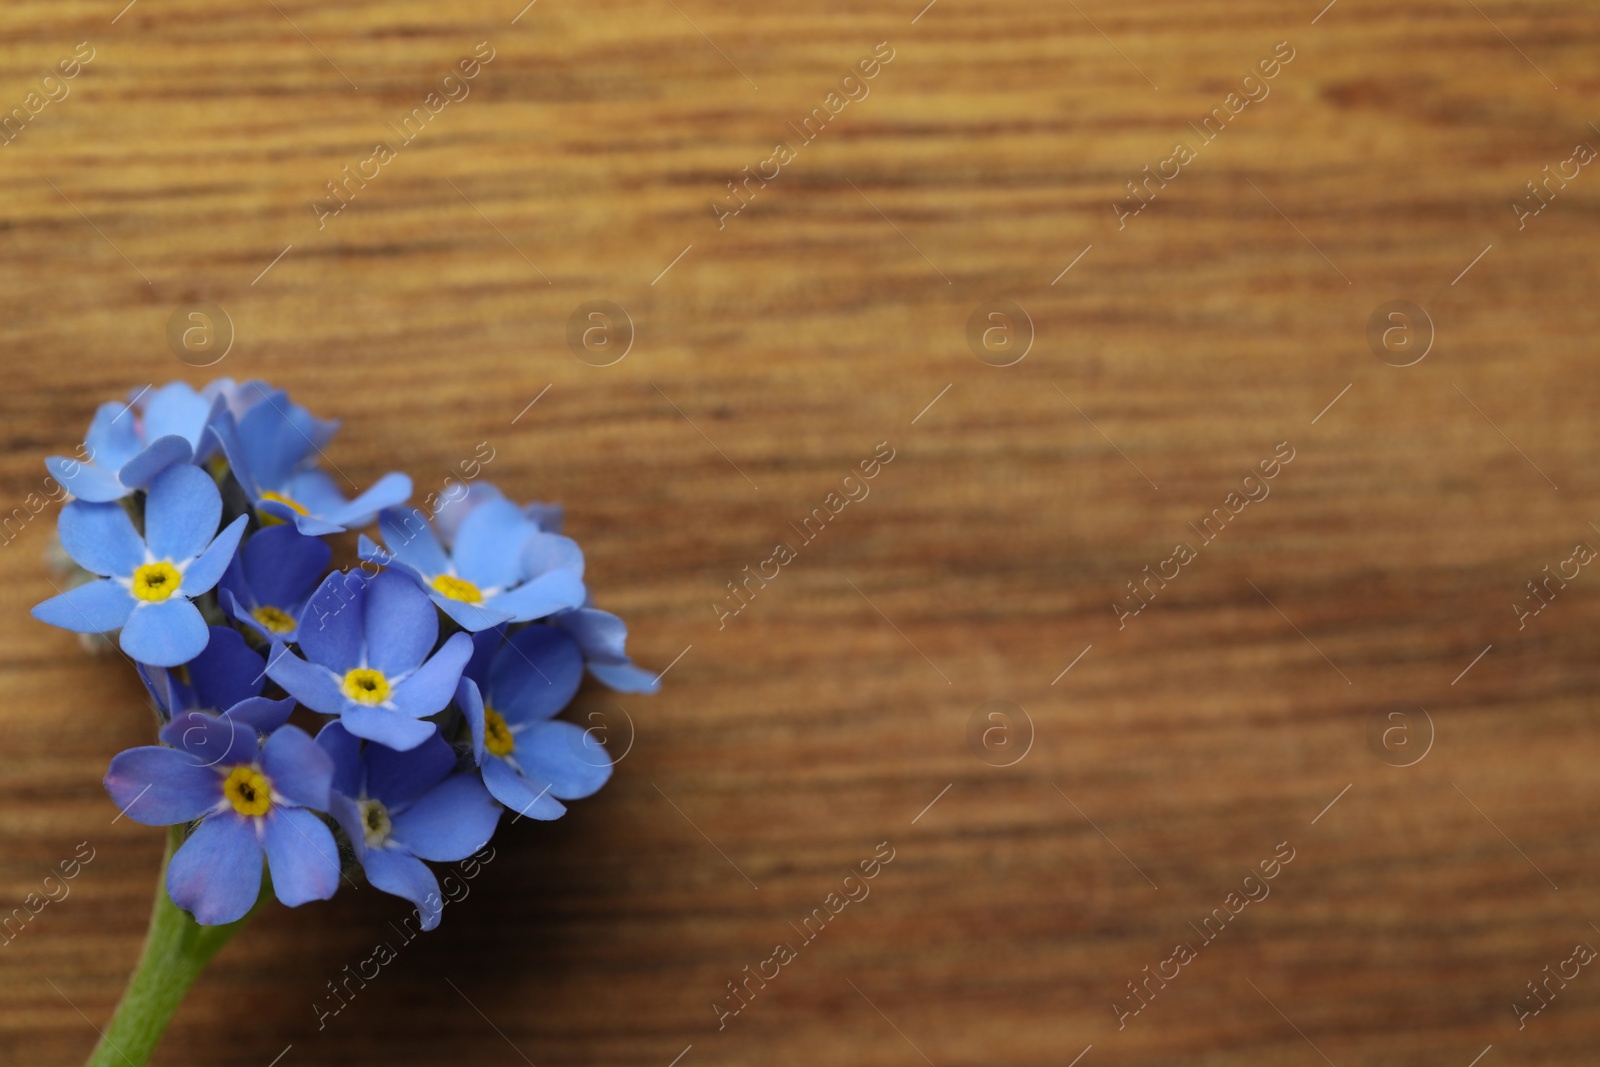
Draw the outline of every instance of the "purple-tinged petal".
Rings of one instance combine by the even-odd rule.
[[[172,596],[167,600],[157,603],[142,604],[132,611],[123,625],[119,638],[121,649],[135,660],[156,666],[176,667],[194,658],[203,651],[209,640],[208,627],[198,609],[182,596]]]
[[[550,784],[550,793],[560,799],[569,800],[590,796],[605,784],[613,772],[609,754],[580,727],[566,721],[548,721],[533,726],[517,737],[513,756],[526,776]]]
[[[367,778],[365,791],[367,796],[379,799],[392,813],[405,809],[408,804],[443,780],[454,768],[456,757],[454,749],[436,732],[426,741],[406,752],[398,752],[379,746],[370,746],[366,753]]]
[[[629,663],[616,664],[592,662],[588,664],[588,671],[598,680],[612,690],[629,693],[654,694],[660,690],[659,674]]]
[[[351,734],[381,744],[397,751],[406,751],[423,743],[438,731],[433,722],[409,717],[403,713],[383,708],[361,706],[348,702],[339,720]]]
[[[408,715],[419,717],[434,714],[447,706],[455,690],[463,669],[472,653],[472,640],[466,633],[458,633],[451,636],[435,654],[409,677],[394,686],[391,699],[395,706]]]
[[[184,464],[166,468],[150,482],[145,508],[145,541],[153,558],[177,561],[187,561],[199,555],[216,535],[222,512],[221,495],[211,477],[199,468]],[[223,567],[219,566],[212,583],[220,576]]]
[[[583,582],[569,571],[556,569],[519,587],[491,597],[485,602],[487,607],[510,614],[518,621],[531,621],[581,606],[587,595]]]
[[[359,571],[335,571],[324,579],[303,610],[297,634],[301,650],[310,661],[326,667],[341,676],[362,663],[362,618],[371,580]]]
[[[70,457],[52,456],[45,460],[46,469],[69,494],[83,501],[98,503],[117,501],[133,491],[121,482],[115,472],[97,464],[84,462]]]
[[[531,626],[510,637],[499,651],[491,667],[486,700],[512,724],[549,719],[565,707],[576,693],[582,681],[583,660],[576,642],[564,631],[547,626]]]
[[[406,811],[391,814],[393,839],[418,857],[432,861],[451,862],[463,859],[482,848],[492,836],[502,810],[475,772],[453,775],[419,798]]]
[[[459,526],[453,547],[453,557],[457,573],[480,587],[502,588],[516,584],[523,572],[521,558],[523,545],[538,531],[509,500],[487,501],[468,513]]]
[[[392,678],[417,669],[432,648],[438,637],[438,618],[429,599],[409,577],[391,572],[383,572],[375,577],[367,588],[363,616],[363,638],[368,665]]]
[[[243,700],[260,694],[265,682],[263,657],[248,646],[240,632],[224,626],[209,627],[210,638],[205,650],[188,665],[189,680],[200,706],[220,711],[228,709]]]
[[[425,931],[435,929],[439,924],[442,912],[442,906],[437,879],[428,867],[419,860],[399,850],[371,849],[366,852],[363,863],[369,883],[375,888],[415,903],[422,920],[421,929]]]
[[[550,794],[549,784],[543,783],[536,784],[520,775],[499,757],[491,757],[484,762],[482,769],[484,784],[495,798],[518,815],[547,822],[559,818],[566,812],[566,807]]]
[[[285,726],[270,734],[261,750],[260,763],[276,794],[297,805],[326,812],[334,768],[332,757],[299,727]]]
[[[523,507],[523,513],[543,531],[549,533],[560,533],[564,523],[564,506],[558,503],[531,502]]]
[[[275,895],[286,906],[295,907],[313,900],[331,899],[338,887],[340,870],[338,847],[331,832],[323,822],[309,811],[276,805],[263,819],[264,825],[263,841]]]
[[[350,733],[336,720],[323,727],[317,734],[316,743],[328,753],[333,763],[332,788],[336,796],[341,795],[353,798],[362,796],[363,769],[360,753],[361,740]],[[343,817],[330,807],[330,812],[343,823]],[[346,828],[354,838],[357,834]]]
[[[133,489],[143,489],[150,485],[161,473],[175,466],[190,464],[193,458],[193,450],[189,441],[179,435],[159,436],[125,464],[118,473],[118,479],[126,486]]]
[[[449,571],[449,561],[423,510],[414,508],[386,508],[380,515],[379,523],[384,542],[384,548],[394,557],[428,578]]]
[[[108,579],[97,579],[42,602],[31,609],[32,616],[40,621],[78,633],[100,633],[121,628],[138,603],[122,585]]]
[[[168,867],[166,883],[169,895],[176,905],[189,911],[201,925],[220,925],[236,921],[249,912],[262,888],[262,849],[252,825],[242,816],[230,811],[207,817],[196,829],[173,857]]]
[[[232,559],[248,522],[247,516],[241,514],[226,528],[220,532],[200,556],[192,561],[184,571],[182,589],[184,595],[192,597],[199,595],[213,588]]]
[[[203,815],[222,801],[221,780],[217,772],[205,766],[189,755],[164,746],[144,746],[123,751],[113,758],[104,779],[105,787],[118,808],[132,820],[148,825],[161,826],[187,822]]]
[[[268,659],[266,672],[269,677],[302,704],[314,711],[330,715],[340,714],[349,702],[341,692],[339,679],[326,668],[308,662],[289,652],[283,644],[274,643]]]
[[[412,482],[408,476],[397,472],[390,472],[382,477],[373,486],[339,509],[323,517],[345,529],[359,528],[371,524],[381,510],[403,504],[412,494]]]
[[[145,561],[145,546],[126,511],[119,504],[72,501],[63,507],[58,519],[58,532],[63,548],[71,558],[86,570],[98,575],[128,577]]]
[[[327,569],[331,558],[331,549],[324,541],[302,535],[290,524],[261,529],[247,541],[241,553],[243,576],[257,604],[266,604],[286,610],[293,604],[301,602],[317,586]]]
[[[286,723],[296,704],[292,698],[277,700],[261,697],[249,697],[231,706],[224,713],[224,717],[250,726],[262,735],[272,734]]]
[[[205,768],[228,768],[241,764],[255,762],[259,754],[258,733],[251,723],[198,711],[191,711],[177,715],[160,730],[159,738],[178,749],[191,762]]]

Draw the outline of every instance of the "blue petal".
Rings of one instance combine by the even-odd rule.
[[[533,535],[523,547],[521,558],[525,573],[531,576],[542,575],[555,570],[569,571],[580,580],[583,576],[585,564],[583,553],[575,540],[556,534],[538,532]]]
[[[366,830],[359,805],[347,795],[335,791],[330,797],[329,813],[344,832],[358,861],[364,865],[368,850],[365,841]],[[351,739],[355,744],[360,745],[359,739]]]
[[[286,610],[292,605],[302,602],[317,585],[328,567],[332,550],[324,541],[302,535],[290,524],[261,529],[247,541],[241,553],[244,577],[257,604],[266,604]]]
[[[496,629],[476,632],[473,633],[474,650],[467,666],[464,670],[464,676],[469,677],[481,687],[486,683],[490,664],[503,641],[505,632],[504,626]]]
[[[517,737],[513,756],[528,778],[550,783],[550,794],[562,799],[577,799],[591,795],[604,785],[612,774],[612,763],[603,746],[595,743],[578,725],[563,721],[550,721],[535,725]]]
[[[209,475],[197,467],[179,465],[167,468],[150,483],[145,509],[145,539],[153,558],[177,561],[187,561],[199,555],[216,535],[222,508],[220,493]]]
[[[123,484],[113,471],[97,464],[83,462],[69,457],[53,456],[44,460],[47,470],[67,492],[86,502],[107,502],[116,501],[133,491]]]
[[[385,571],[376,576],[367,587],[363,615],[364,642],[368,665],[390,677],[400,676],[417,669],[438,638],[438,617],[428,597],[408,576]]]
[[[498,653],[491,667],[487,701],[511,723],[515,724],[551,718],[569,703],[581,684],[583,671],[582,656],[575,641],[563,631],[547,626],[530,626],[511,637]]]
[[[124,624],[138,603],[123,586],[108,579],[98,579],[46,600],[31,609],[32,616],[40,621],[79,633],[99,633],[119,628]]]
[[[338,888],[340,874],[338,846],[329,828],[311,812],[276,804],[264,819],[264,845],[273,887],[277,897],[285,906],[295,907],[310,901],[330,899]]]
[[[135,417],[129,405],[115,401],[103,403],[97,408],[84,442],[91,460],[103,469],[115,472],[138,453],[141,446]]]
[[[405,809],[408,804],[443,780],[454,768],[456,757],[454,749],[436,732],[424,743],[402,753],[380,746],[370,746],[366,753],[367,777],[365,795],[379,799],[391,813]]]
[[[154,392],[144,407],[142,424],[145,440],[150,441],[168,435],[176,435],[187,440],[191,447],[197,447],[211,410],[211,403],[186,383],[181,381],[171,383]]]
[[[288,416],[288,393],[279,390],[266,395],[237,421],[237,439],[256,482],[263,489],[280,489],[288,480],[292,472],[316,447],[310,436]]]
[[[265,641],[282,640],[293,642],[297,638],[294,630],[281,634],[275,633],[259,622],[228,586],[229,579],[226,573],[218,588],[218,601],[220,606],[239,622],[253,631]]]
[[[250,726],[260,734],[270,734],[282,727],[294,709],[296,702],[291,698],[277,700],[261,697],[250,697],[231,706],[224,712],[224,717]]]
[[[493,629],[512,621],[514,617],[511,613],[469,603],[445,596],[430,588],[426,592],[435,605],[465,630],[475,633]]]
[[[405,503],[412,491],[412,483],[408,475],[392,472],[385,475],[369,489],[341,508],[323,517],[347,529],[368,526],[382,509]]]
[[[449,571],[449,561],[434,532],[421,509],[389,508],[381,513],[379,522],[385,548],[397,559],[429,578]]]
[[[615,664],[590,662],[588,666],[589,672],[604,685],[618,692],[653,694],[660,690],[660,681],[657,673],[641,668],[631,663]]]
[[[223,626],[209,627],[210,638],[205,650],[188,665],[189,677],[199,706],[219,710],[227,710],[246,698],[257,696],[265,686],[264,658],[248,646],[237,630]]]
[[[253,828],[245,818],[231,811],[205,818],[173,857],[168,867],[166,883],[169,895],[176,905],[189,911],[201,925],[220,925],[236,921],[248,913],[261,891],[262,851]]]
[[[258,734],[253,725],[244,721],[197,711],[190,711],[177,715],[159,731],[161,739],[181,750],[190,762],[205,768],[225,768],[256,761],[259,753]],[[214,794],[213,803],[219,798]]]
[[[238,422],[232,413],[224,410],[212,421],[210,429],[220,444],[230,469],[251,502],[259,500],[263,487],[253,468],[249,451],[240,434]]]
[[[581,606],[586,598],[586,590],[581,580],[567,570],[555,570],[514,589],[491,597],[485,602],[489,608],[509,614],[519,621],[530,621]]]
[[[458,574],[481,587],[503,588],[515,584],[522,575],[521,555],[523,546],[537,531],[514,504],[505,499],[484,503],[470,511],[461,522],[453,547],[453,557]]]
[[[484,707],[479,687],[472,678],[465,676],[459,681],[454,701],[468,723],[471,740],[474,763],[481,766],[485,759],[485,720]]]
[[[326,812],[334,768],[331,756],[302,730],[293,726],[285,726],[270,735],[261,750],[260,762],[276,793],[297,805]]]
[[[561,613],[553,621],[571,634],[577,640],[586,660],[603,660],[613,662],[627,662],[625,647],[627,631],[624,621],[614,614],[590,607],[582,607],[572,611]]]
[[[419,860],[399,850],[373,849],[367,851],[364,858],[364,869],[372,886],[382,891],[410,901],[416,905],[422,920],[421,929],[425,931],[435,929],[439,924],[442,912],[442,903],[436,878],[429,868]]]
[[[360,756],[361,740],[348,732],[339,721],[335,720],[321,729],[317,735],[316,742],[328,753],[333,763],[332,790],[347,797],[358,797],[362,795],[363,766]],[[364,835],[352,832],[352,839]],[[339,818],[339,813],[330,809],[330,813]]]
[[[321,469],[311,468],[293,473],[280,488],[281,493],[297,501],[309,511],[311,515],[328,519],[346,504],[346,499],[333,478]]]
[[[63,507],[58,519],[58,532],[63,548],[72,559],[85,569],[97,575],[128,577],[145,561],[145,546],[127,513],[119,504],[72,501]]]
[[[186,822],[200,817],[222,800],[221,780],[217,772],[201,764],[193,757],[164,746],[144,746],[123,751],[113,758],[104,779],[105,787],[118,808],[132,820],[148,825],[163,826]]]
[[[212,541],[209,547],[184,570],[182,588],[185,596],[196,596],[213,588],[232,559],[248,522],[247,516],[240,515]]]
[[[544,532],[553,533],[560,533],[564,522],[564,506],[558,503],[531,502],[523,508],[524,514]]]
[[[266,670],[266,675],[302,704],[314,711],[329,715],[339,714],[349,702],[341,692],[339,680],[324,667],[309,662],[289,652],[284,645],[275,642],[269,655]]]
[[[511,810],[522,816],[543,821],[558,819],[566,812],[565,806],[552,796],[548,784],[536,784],[521,776],[503,760],[492,756],[484,764],[482,770],[485,785],[493,796]]]
[[[208,628],[198,609],[182,596],[174,596],[165,601],[141,605],[129,615],[121,630],[119,641],[122,650],[135,660],[156,666],[175,667],[192,659],[205,649],[209,639]]]
[[[419,799],[408,809],[392,816],[393,838],[422,859],[444,862],[461,860],[479,850],[492,837],[502,809],[487,790],[478,774],[474,772],[452,775]]]
[[[400,712],[378,707],[367,707],[347,702],[339,720],[349,732],[358,737],[373,741],[398,751],[406,751],[423,743],[437,732],[435,724],[430,721],[412,718]]]
[[[369,579],[359,571],[335,571],[326,577],[308,602],[301,616],[297,636],[302,651],[309,660],[326,667],[341,676],[353,668],[362,665],[362,618]]]
[[[454,545],[459,529],[466,516],[479,506],[489,501],[504,499],[504,493],[491,483],[485,482],[475,482],[467,487],[466,492],[445,499],[437,507],[434,514],[434,522],[445,544]]]
[[[458,633],[451,636],[431,658],[413,674],[394,686],[391,699],[395,706],[408,715],[419,717],[434,714],[447,706],[455,690],[463,669],[472,654],[472,640],[466,633]]]
[[[118,479],[126,486],[136,489],[143,489],[150,485],[157,476],[173,466],[190,464],[193,454],[190,443],[181,436],[170,435],[158,437],[125,464],[118,473]]]

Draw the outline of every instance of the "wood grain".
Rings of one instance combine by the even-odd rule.
[[[1600,546],[1594,379],[1596,174],[1586,166],[1521,225],[1511,205],[1584,142],[1599,146],[1594,9],[1578,0],[1262,3],[975,0],[759,5],[710,0],[311,3],[10,3],[0,15],[0,117],[86,40],[95,58],[0,151],[0,345],[6,357],[0,501],[8,511],[42,488],[42,456],[73,451],[96,403],[152,380],[266,377],[344,425],[329,457],[353,484],[405,469],[426,492],[488,441],[487,476],[519,497],[566,501],[597,601],[629,618],[635,655],[669,674],[654,699],[585,690],[572,714],[632,718],[634,742],[608,789],[555,824],[506,826],[467,897],[319,1029],[327,982],[368,956],[406,909],[369,889],[261,918],[221,955],[170,1031],[159,1064],[960,1064],[1115,1064],[1440,1064],[1593,1064],[1600,1030],[1600,978],[1586,969],[1520,1030],[1511,1005],[1580,941],[1600,945],[1593,714],[1600,579],[1585,569],[1520,629],[1512,605],[1581,541]],[[52,508],[1,547],[0,914],[18,905],[83,840],[96,858],[0,952],[0,1062],[38,1067],[83,1061],[137,954],[161,840],[113,809],[98,783],[110,755],[151,735],[129,665],[26,617],[48,594]],[[894,58],[721,229],[711,205],[883,43]],[[312,207],[482,41],[495,57],[321,227]],[[1285,40],[1295,57],[1122,228],[1114,206]],[[1388,767],[1368,748],[1368,718],[1387,701],[1412,701],[1432,717],[1432,747],[1414,767]],[[1422,305],[1437,335],[1425,360],[1397,369],[1368,349],[1368,318],[1395,298]],[[202,299],[225,308],[236,338],[221,364],[197,370],[168,350],[168,317]],[[624,307],[636,336],[622,362],[597,368],[568,350],[568,317],[591,299]],[[1021,363],[990,367],[967,347],[968,318],[995,299],[1024,307],[1036,337]],[[974,714],[995,699],[1026,709],[1032,748],[1008,768],[968,742]],[[1196,926],[1284,841],[1296,857],[1211,945]],[[793,529],[882,441],[896,458],[808,544]],[[1208,544],[1191,530],[1283,441],[1295,458]],[[883,841],[896,857],[813,943],[794,930]],[[712,1004],[783,941],[798,955],[721,1030]],[[1113,1003],[1186,940],[1198,957],[1120,1029]],[[797,556],[722,629],[714,603],[783,541]],[[1121,630],[1112,605],[1184,541],[1197,555]]]

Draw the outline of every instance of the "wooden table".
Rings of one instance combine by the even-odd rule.
[[[74,449],[96,403],[152,381],[266,377],[344,425],[329,457],[356,484],[400,468],[430,493],[487,443],[486,476],[519,497],[566,501],[596,601],[627,616],[641,662],[671,671],[654,699],[586,689],[571,715],[608,723],[623,757],[612,785],[556,823],[505,826],[465,898],[319,1028],[317,1007],[407,911],[370,888],[261,917],[220,956],[156,1056],[162,1065],[638,1064],[1312,1065],[1594,1064],[1600,977],[1587,966],[1520,1028],[1514,1005],[1585,942],[1600,947],[1594,707],[1600,575],[1567,561],[1580,541],[1600,547],[1594,238],[1600,178],[1573,150],[1600,143],[1595,10],[1579,0],[1336,4],[1016,0],[760,5],[698,0],[320,4],[93,1],[8,5],[0,15],[0,115],[25,108],[0,151],[0,338],[7,370],[0,489],[7,512],[42,488],[42,456]],[[25,614],[47,595],[54,506],[9,531],[1,559],[0,913],[17,906],[84,841],[93,861],[0,952],[0,1062],[35,1067],[81,1063],[138,953],[161,836],[116,814],[98,781],[110,756],[152,732],[132,671]],[[734,617],[728,584],[759,570],[781,542],[794,553]],[[201,301],[221,307],[211,347],[168,347]],[[844,482],[880,445],[894,456],[870,482]],[[869,884],[843,880],[874,853],[894,856]],[[44,80],[83,41],[75,78]]]

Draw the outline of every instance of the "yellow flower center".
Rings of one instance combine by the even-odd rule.
[[[503,716],[492,708],[486,706],[484,710],[485,718],[485,746],[490,753],[503,757],[510,753],[515,745],[514,738]]]
[[[345,675],[341,688],[344,695],[357,703],[369,706],[379,705],[388,700],[391,690],[389,683],[381,672],[368,668],[354,668]]]
[[[359,803],[366,844],[370,847],[382,846],[391,833],[392,825],[385,807],[379,800],[367,799]]]
[[[265,815],[271,807],[271,783],[260,771],[248,766],[239,766],[234,768],[224,783],[223,794],[239,814],[250,816]]]
[[[262,605],[253,610],[251,614],[261,625],[269,631],[276,634],[283,634],[293,631],[296,626],[295,620],[280,608],[268,605]]]
[[[163,561],[142,565],[136,569],[133,576],[131,590],[133,595],[140,600],[155,603],[165,601],[180,587],[182,576],[171,563]]]
[[[480,603],[484,597],[478,587],[470,581],[449,575],[442,574],[435,577],[432,582],[433,587],[442,594],[453,599],[469,603]]]
[[[262,501],[271,501],[284,505],[300,515],[308,515],[308,509],[295,499],[272,491],[264,491],[261,495]],[[275,515],[262,511],[259,517],[264,526],[282,524],[285,520]]]

